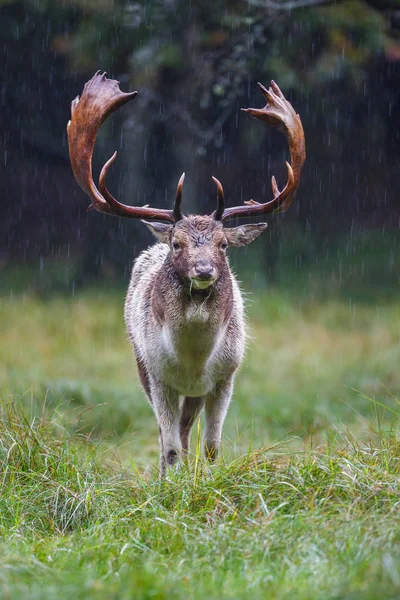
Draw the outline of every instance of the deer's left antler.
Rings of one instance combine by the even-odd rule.
[[[234,216],[260,216],[279,210],[284,211],[288,209],[291,204],[299,184],[301,171],[306,157],[304,133],[300,117],[286,99],[277,84],[273,80],[268,91],[261,83],[257,83],[267,102],[266,106],[262,109],[248,108],[242,110],[254,117],[265,121],[270,125],[280,130],[288,139],[291,160],[291,164],[286,162],[288,173],[288,180],[282,191],[279,190],[274,175],[271,180],[273,199],[265,203],[259,203],[252,200],[245,202],[244,205],[228,208],[222,211],[218,209],[213,214],[214,218],[223,221]]]

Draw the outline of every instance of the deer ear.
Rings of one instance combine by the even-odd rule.
[[[173,225],[165,223],[159,222],[150,222],[143,220],[140,221],[145,224],[152,233],[160,242],[168,244],[170,240],[170,235],[173,228]]]
[[[259,223],[257,224],[251,224],[241,225],[237,227],[233,228],[224,228],[224,232],[227,240],[228,245],[237,247],[246,245],[250,243],[256,239],[267,227],[267,223]]]

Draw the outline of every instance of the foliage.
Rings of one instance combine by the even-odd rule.
[[[248,301],[251,341],[245,363],[237,378],[234,400],[225,429],[227,453],[246,450],[250,444],[268,444],[284,436],[308,436],[318,439],[334,424],[347,423],[358,430],[367,427],[373,406],[361,394],[374,398],[376,402],[396,411],[396,404],[391,395],[400,396],[399,355],[400,324],[398,306],[384,296],[372,306],[356,299],[319,300],[312,287],[299,279],[289,295],[289,285],[259,293]],[[117,436],[133,436],[134,447],[128,451],[139,457],[139,463],[148,463],[148,455],[156,461],[158,450],[156,422],[140,387],[122,319],[123,292],[94,289],[68,298],[65,294],[47,299],[18,294],[3,299],[0,324],[2,335],[0,347],[0,384],[4,390],[22,395],[35,414],[40,414],[43,400],[67,414],[71,432],[75,429],[112,441]],[[388,419],[391,413],[382,411],[379,418]]]
[[[282,138],[238,115],[238,107],[263,101],[256,93],[255,81],[276,78],[301,114],[306,130],[308,158],[298,197],[300,208],[288,217],[299,222],[304,233],[313,227],[321,252],[321,240],[328,236],[381,227],[397,228],[395,161],[399,151],[398,136],[397,85],[399,52],[396,3],[349,0],[341,2],[229,2],[222,0],[213,3],[212,11],[204,2],[105,0],[98,2],[69,0],[62,3],[45,0],[11,0],[1,4],[0,33],[3,39],[5,85],[0,126],[5,133],[5,195],[2,237],[5,257],[72,253],[80,258],[82,281],[90,273],[126,272],[132,253],[132,237],[137,243],[136,251],[149,240],[142,230],[94,215],[85,216],[85,201],[70,175],[64,130],[70,101],[81,89],[85,80],[101,67],[120,80],[124,89],[134,86],[141,90],[133,109],[120,112],[105,128],[98,145],[99,164],[109,157],[112,148],[119,148],[118,164],[110,177],[110,187],[129,202],[169,205],[181,170],[188,171],[185,187],[186,210],[212,211],[210,174],[215,172],[224,183],[228,201],[233,203],[245,197],[264,198],[269,195],[267,171],[283,174]],[[274,269],[274,255],[265,248],[265,267]],[[272,221],[272,235],[277,231]]]
[[[245,455],[210,468],[196,458],[177,473],[172,473],[166,482],[158,483],[155,472],[143,473],[121,467],[111,455],[106,466],[102,447],[66,434],[60,415],[49,412],[34,420],[6,400],[1,404],[0,457],[3,473],[0,497],[2,546],[0,587],[3,598],[107,598],[181,598],[248,598],[249,588],[253,597],[288,598],[295,593],[297,598],[357,598],[396,597],[399,592],[399,523],[398,510],[399,446],[395,431],[378,433],[366,444],[347,434],[316,448],[289,454],[277,446]]]
[[[400,317],[397,304],[382,298],[374,305],[340,299],[328,302],[277,287],[248,301],[251,338],[245,363],[239,375],[226,425],[222,458],[211,468],[200,457],[202,422],[195,428],[189,462],[161,484],[158,479],[158,449],[156,421],[139,385],[122,320],[123,293],[105,287],[67,295],[15,291],[10,279],[1,301],[0,324],[0,384],[3,390],[0,403],[0,533],[1,537],[0,594],[4,599],[124,598],[249,598],[291,598],[396,598],[399,593],[399,403]]]

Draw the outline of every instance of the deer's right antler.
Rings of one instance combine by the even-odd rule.
[[[100,192],[94,183],[92,173],[92,157],[98,130],[108,116],[129,101],[136,97],[137,92],[123,93],[119,88],[119,82],[106,78],[106,73],[97,72],[90,81],[86,83],[81,97],[77,96],[71,104],[71,119],[68,123],[67,130],[70,158],[75,178],[82,189],[90,198],[92,202],[91,206],[104,213],[124,217],[148,219],[156,219],[173,223],[182,218],[180,206],[183,177],[179,180],[174,210],[155,209],[150,207],[138,207],[125,205],[116,200],[107,189],[105,182],[107,172],[116,157],[116,152],[105,164],[101,172],[99,180]]]

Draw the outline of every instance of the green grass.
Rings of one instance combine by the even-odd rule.
[[[0,303],[0,385],[3,390],[0,419],[0,595],[1,599],[127,598],[397,598],[400,594],[400,517],[398,401],[400,394],[400,310],[396,301],[372,305],[337,300],[326,302],[289,297],[274,289],[249,301],[251,341],[244,366],[238,376],[232,406],[226,424],[222,459],[210,469],[197,454],[197,430],[193,435],[191,461],[161,484],[158,480],[158,449],[156,421],[140,387],[122,319],[123,294],[97,290],[82,292],[73,297],[8,295]]]
[[[68,435],[59,416],[29,420],[11,403],[2,403],[0,458],[2,465],[0,584],[3,598],[170,598],[221,598],[356,598],[397,597],[400,588],[399,573],[400,516],[398,483],[400,447],[396,434],[380,432],[362,445],[351,436],[340,436],[321,447],[290,453],[276,445],[269,450],[254,451],[210,468],[195,460],[160,484],[153,469],[144,474],[117,464],[115,454],[106,455],[100,447],[81,437]]]

